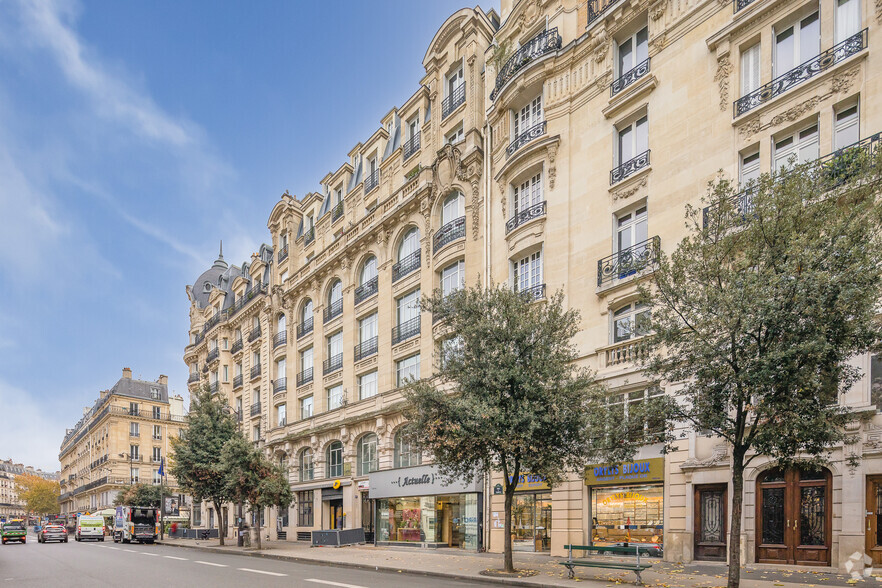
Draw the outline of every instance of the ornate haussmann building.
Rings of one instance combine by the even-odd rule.
[[[12,459],[0,460],[0,523],[15,518],[23,518],[28,514],[26,505],[18,495],[18,487],[16,483],[16,477],[23,475],[32,475],[41,477],[48,480],[58,481],[59,472],[45,472],[38,468],[36,469],[32,466],[26,466],[20,463],[16,463]]]

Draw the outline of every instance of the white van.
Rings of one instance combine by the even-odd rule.
[[[100,516],[94,516],[80,515],[77,520],[75,536],[75,541],[80,541],[86,539],[94,539],[100,541],[104,541],[104,518]]]

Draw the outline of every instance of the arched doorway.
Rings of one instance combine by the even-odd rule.
[[[756,517],[757,537],[756,562],[761,563],[771,563],[828,566],[830,562],[832,507],[831,473],[823,468],[817,470],[776,468],[763,473],[757,481]]]

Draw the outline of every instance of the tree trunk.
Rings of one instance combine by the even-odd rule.
[[[732,492],[732,509],[730,519],[729,546],[728,588],[740,588],[740,570],[741,564],[740,539],[742,522],[743,498],[744,450],[736,448],[733,452],[733,468],[732,477],[733,481]]]
[[[255,519],[256,535],[257,549],[261,550],[262,546],[261,539],[261,509],[259,508],[252,511],[253,515]]]
[[[225,545],[224,541],[226,528],[226,522],[224,518],[224,512],[219,503],[216,500],[214,503],[215,509],[218,513],[219,531],[219,543],[221,547]]]
[[[507,483],[506,487],[504,503],[504,514],[505,518],[504,529],[504,571],[508,573],[514,573],[512,546],[511,526],[512,512],[512,505],[516,483]]]

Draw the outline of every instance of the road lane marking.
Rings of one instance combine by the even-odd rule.
[[[143,555],[150,556],[157,556],[159,555],[155,553],[143,552],[139,552]]]
[[[109,549],[116,550],[120,550],[120,548],[116,547],[108,546]]]
[[[194,563],[196,563],[218,567],[228,567],[227,565],[223,564],[219,564],[217,563],[198,560],[194,560]]]
[[[317,579],[306,579],[303,581],[317,583],[326,585],[337,586],[343,588],[366,588],[366,587],[358,585],[349,584]]]
[[[245,568],[236,568],[240,571],[243,571],[255,573],[268,575],[280,577],[286,577],[288,574],[253,569]]]
[[[179,557],[166,555],[162,557],[164,557],[165,558],[182,561],[190,561],[186,558]]]

